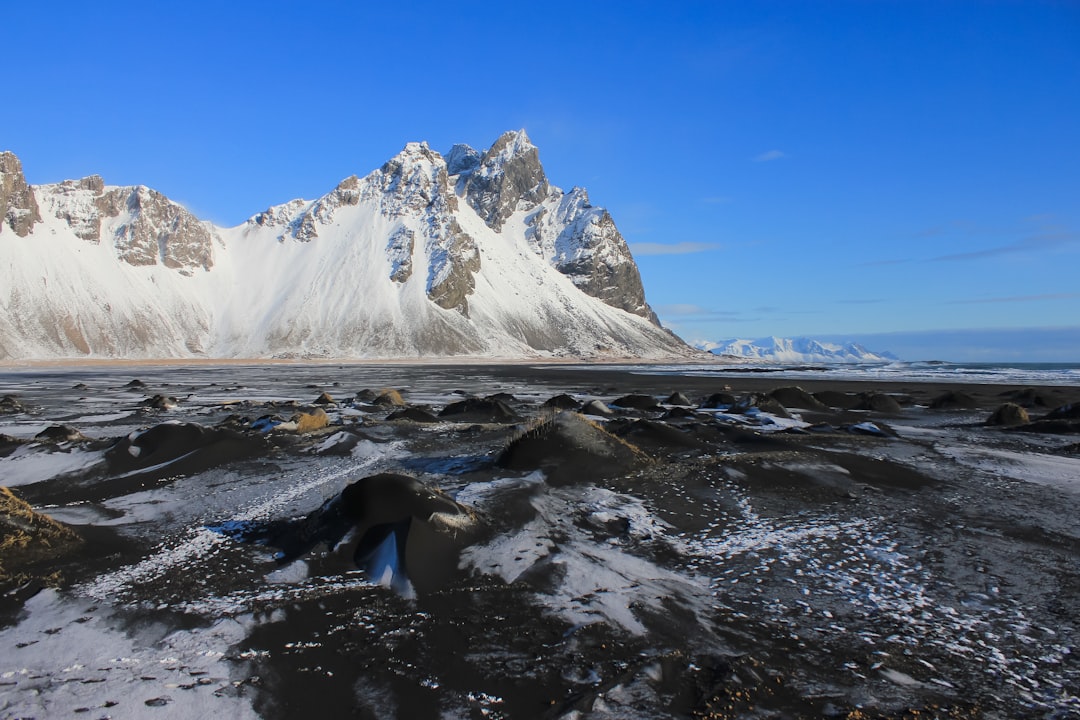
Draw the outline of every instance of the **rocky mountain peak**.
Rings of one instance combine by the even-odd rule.
[[[448,171],[451,175],[466,175],[470,174],[479,167],[481,159],[481,154],[469,145],[465,144],[455,144],[445,157],[447,165]]]
[[[532,144],[524,130],[506,132],[480,157],[478,166],[469,173],[466,188],[469,202],[485,222],[494,230],[500,231],[504,222],[522,205],[529,207],[537,205],[547,197],[550,187],[539,158],[538,149]]]
[[[33,189],[26,183],[19,157],[10,152],[0,152],[0,231],[7,225],[18,237],[27,237],[36,222],[41,222],[40,212]]]

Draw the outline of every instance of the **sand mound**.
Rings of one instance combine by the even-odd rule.
[[[550,398],[542,405],[547,408],[553,408],[559,410],[576,410],[581,407],[581,403],[576,400],[571,396],[567,394],[560,394]]]
[[[950,391],[934,398],[930,404],[930,408],[935,409],[972,409],[978,407],[978,401],[973,397],[965,393],[958,391]]]
[[[1070,420],[1080,420],[1080,403],[1073,403],[1056,408],[1046,415],[1044,419],[1051,420],[1057,420],[1061,419]]]
[[[649,458],[638,448],[615,436],[580,414],[564,411],[535,425],[510,442],[497,461],[501,467],[518,470],[543,470],[552,484],[564,484],[620,475],[650,462]]]
[[[310,433],[328,426],[329,422],[329,418],[326,413],[322,408],[317,408],[310,412],[301,412],[294,416],[293,420],[296,424],[296,432],[300,434]]]
[[[620,408],[646,411],[657,409],[659,404],[656,398],[649,395],[639,394],[631,394],[619,398],[611,403],[613,405]]]
[[[797,386],[776,388],[767,394],[785,407],[805,409],[808,410],[824,410],[828,407],[808,392]]]
[[[417,423],[434,423],[439,422],[438,418],[428,411],[418,408],[407,408],[390,413],[385,420],[389,421],[409,421]]]
[[[693,404],[686,395],[680,392],[674,392],[666,399],[666,404],[676,406],[689,407]]]
[[[716,409],[730,406],[736,404],[737,398],[730,393],[724,392],[718,392],[710,395],[700,402],[700,407],[708,409]]]
[[[1016,426],[1026,424],[1030,422],[1030,418],[1026,410],[1018,404],[1010,402],[1003,405],[996,410],[987,421],[986,425],[1001,426]]]
[[[830,408],[835,408],[844,410],[848,410],[857,408],[861,401],[860,396],[851,393],[829,390],[813,393],[814,398]]]
[[[404,407],[406,404],[400,392],[394,389],[382,389],[374,399],[374,404],[382,406],[399,407]]]
[[[210,428],[194,423],[163,423],[138,434],[133,434],[120,440],[105,452],[105,458],[110,472],[119,475],[146,473],[155,477],[165,477],[197,472],[211,467],[265,452],[265,443],[261,437],[251,437],[227,428]]]
[[[1010,401],[1019,405],[1025,408],[1040,407],[1046,407],[1050,404],[1044,396],[1039,391],[1034,388],[1025,388],[1021,390],[1009,391],[1001,394],[1002,397],[1007,397]]]
[[[901,414],[902,408],[894,397],[881,393],[864,393],[859,396],[859,401],[854,409],[889,414]]]
[[[490,423],[511,423],[520,422],[521,418],[505,403],[496,399],[486,399],[471,398],[447,405],[439,414],[439,418],[459,422]]]

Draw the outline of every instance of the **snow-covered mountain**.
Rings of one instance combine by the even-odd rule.
[[[856,343],[837,344],[822,342],[805,337],[789,338],[768,337],[755,340],[738,339],[723,341],[716,343],[700,343],[699,347],[716,355],[769,362],[786,363],[867,363],[895,361],[899,358],[887,352],[872,352]]]
[[[435,356],[543,357],[547,356],[674,357],[695,352],[661,326],[647,302],[635,262],[607,211],[591,205],[583,188],[565,192],[548,183],[537,151],[523,131],[505,133],[484,153],[458,144],[445,157],[422,143],[411,143],[379,169],[362,178],[350,176],[323,197],[274,206],[234,228],[214,227],[149,187],[108,187],[99,176],[47,185],[27,186],[18,157],[0,153],[0,266],[6,270],[0,289],[0,359],[95,357],[106,358],[414,357]]]

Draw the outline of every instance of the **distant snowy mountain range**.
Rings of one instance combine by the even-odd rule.
[[[107,186],[100,176],[36,186],[27,185],[17,156],[0,152],[0,360],[59,358],[264,358],[268,357],[399,358],[440,356],[677,358],[696,352],[663,327],[647,303],[636,264],[607,210],[592,205],[584,189],[561,190],[548,182],[535,147],[523,131],[505,133],[485,152],[457,144],[444,156],[422,143],[411,143],[379,169],[362,178],[351,176],[318,200],[296,200],[267,209],[234,228],[221,228],[200,219],[151,188]]]
[[[897,361],[898,357],[888,352],[872,352],[856,343],[848,343],[841,345],[822,342],[805,337],[791,338],[769,337],[755,340],[736,339],[713,343],[698,343],[698,347],[716,355],[767,362],[790,363],[868,363]]]

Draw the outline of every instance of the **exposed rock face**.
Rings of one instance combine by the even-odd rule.
[[[553,263],[558,270],[572,279],[578,288],[610,305],[644,317],[659,325],[659,320],[646,302],[639,271],[627,245],[607,211],[590,205],[587,193],[582,188],[575,188],[569,193],[558,198],[552,220],[545,224],[546,214],[538,213],[533,222],[538,250]]]
[[[35,223],[41,221],[40,211],[33,190],[26,182],[19,159],[12,152],[2,152],[0,156],[0,233],[6,225],[19,237],[27,237]]]
[[[105,238],[111,241],[120,259],[134,266],[162,265],[188,275],[197,269],[208,270],[213,266],[213,234],[208,227],[184,208],[160,193],[144,186],[128,187],[106,187],[101,176],[94,175],[78,180],[68,180],[57,184],[40,186],[42,201],[52,215],[66,223],[78,238],[97,244]]]
[[[114,241],[122,259],[133,265],[151,265],[160,262],[167,267],[189,273],[198,267],[207,271],[213,264],[213,238],[209,230],[184,208],[170,201],[159,192],[141,186],[133,189],[121,188],[102,196],[110,217],[117,217],[125,211],[130,220],[121,224],[116,232]]]
[[[626,243],[607,210],[591,206],[586,191],[577,187],[566,193],[549,184],[539,159],[539,154],[523,130],[504,134],[482,155],[466,145],[454,145],[447,157],[448,172],[457,177],[469,203],[492,229],[500,231],[507,220],[517,211],[532,211],[526,220],[528,233],[536,252],[572,280],[578,288],[610,305],[644,317],[659,326],[659,320],[646,302],[639,272]]]
[[[467,196],[471,205],[492,229],[499,231],[506,220],[524,203],[526,207],[532,207],[543,201],[548,195],[549,185],[539,159],[539,153],[523,131],[505,133],[482,156],[477,167],[471,171],[467,180]],[[464,151],[454,158],[468,158],[468,152]]]

